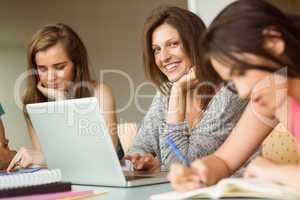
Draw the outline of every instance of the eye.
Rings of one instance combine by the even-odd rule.
[[[179,44],[179,42],[175,41],[172,42],[168,45],[172,48],[174,48],[178,46]]]
[[[56,68],[54,69],[59,70],[64,70],[64,69],[66,65],[58,65],[54,67]]]
[[[152,49],[154,55],[155,55],[159,53],[161,49],[158,47],[156,47]]]
[[[42,72],[46,72],[47,71],[47,67],[43,66],[37,66],[38,71]]]

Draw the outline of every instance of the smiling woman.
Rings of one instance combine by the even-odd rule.
[[[64,99],[79,98],[95,96],[98,100],[105,119],[110,132],[113,143],[120,157],[122,157],[123,152],[117,134],[117,122],[115,112],[115,102],[110,87],[96,82],[91,79],[87,50],[78,35],[68,26],[64,24],[46,25],[34,35],[28,49],[28,71],[30,75],[27,78],[27,83],[23,100],[24,109],[24,113],[32,143],[33,149],[29,149],[22,147],[18,152],[10,164],[7,170],[11,170],[17,163],[19,167],[27,167],[33,164],[44,166],[46,165],[36,133],[32,126],[28,115],[25,108],[27,104],[33,103],[62,100]]]
[[[226,87],[222,87],[219,77],[212,68],[206,68],[201,65],[200,38],[201,33],[205,31],[205,26],[201,19],[196,15],[189,11],[178,7],[161,7],[153,11],[153,12],[146,21],[144,26],[143,43],[143,57],[145,70],[147,76],[160,90],[154,98],[149,110],[144,118],[135,140],[133,144],[130,148],[128,154],[125,158],[132,161],[136,170],[168,170],[171,164],[178,161],[170,146],[166,144],[166,139],[171,138],[177,146],[188,159],[194,160],[214,152],[225,140],[235,124],[238,120],[242,111],[248,102],[240,99]]]

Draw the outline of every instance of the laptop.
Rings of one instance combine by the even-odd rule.
[[[167,182],[166,176],[166,172],[161,172],[152,174],[148,173],[129,171],[123,171],[121,165],[114,147],[103,116],[95,96],[90,98],[84,98],[50,102],[32,104],[28,104],[26,108],[31,120],[33,127],[36,132],[49,168],[57,168],[62,170],[63,181],[69,181],[75,184],[89,185],[110,186],[127,187],[160,183]]]

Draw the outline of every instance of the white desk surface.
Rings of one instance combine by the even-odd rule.
[[[172,190],[170,184],[164,183],[166,184],[159,184],[144,186],[134,187],[128,188],[108,187],[100,187],[86,186],[72,185],[72,189],[75,190],[93,190],[101,192],[102,191],[106,191],[108,192],[102,195],[89,198],[86,199],[88,200],[148,200],[151,195],[154,194],[160,193],[167,192]]]
[[[170,184],[164,183],[166,184],[160,184],[145,186],[136,187],[128,188],[106,187],[102,187],[82,186],[74,185],[73,184],[72,189],[77,190],[93,190],[101,192],[102,191],[106,191],[108,192],[102,195],[89,198],[85,199],[88,200],[149,200],[149,197],[153,194],[168,192],[172,190]],[[254,199],[250,199],[242,198],[244,199],[240,199],[241,200],[256,200]],[[227,200],[240,200],[239,199],[233,199],[225,199]]]

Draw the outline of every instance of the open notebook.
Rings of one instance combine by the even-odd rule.
[[[235,178],[228,178],[222,180],[217,184],[215,186],[211,186],[206,188],[198,189],[193,191],[181,193],[177,192],[170,192],[159,194],[153,195],[149,198],[152,200],[175,200],[191,198],[207,198],[216,199],[225,197],[232,198],[238,198],[236,197],[245,198],[245,197],[252,198],[274,199],[295,200],[300,200],[300,192],[297,193],[295,190],[279,185],[261,182],[261,181],[251,179],[251,180],[247,179]]]
[[[71,184],[67,183],[61,182],[62,178],[61,171],[58,169],[53,170],[39,169],[26,169],[10,173],[2,172],[0,174],[0,197],[7,197],[24,195],[49,193],[67,191],[71,190]]]

